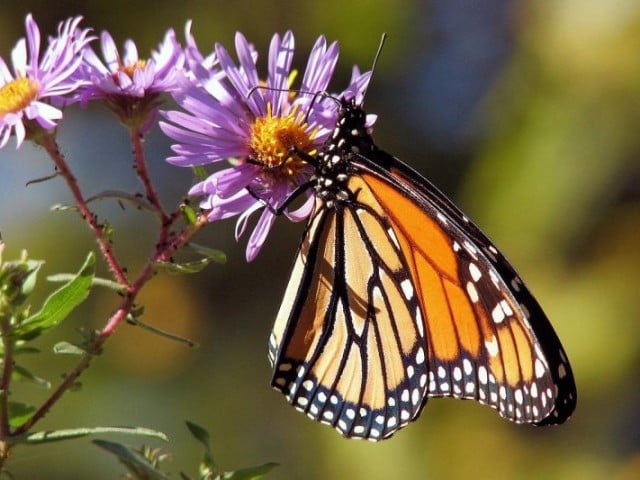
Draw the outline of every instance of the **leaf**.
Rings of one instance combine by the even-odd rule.
[[[204,470],[211,471],[216,469],[214,458],[211,449],[210,435],[208,431],[199,425],[189,421],[185,421],[186,425],[190,432],[203,447],[204,449],[204,457],[200,469],[201,473]]]
[[[153,333],[172,340],[187,344],[190,347],[196,347],[199,345],[197,343],[185,337],[180,336],[176,334],[163,330],[156,327],[143,322],[138,319],[138,317],[132,314],[127,317],[127,321],[131,324],[140,327]]]
[[[104,287],[121,293],[126,291],[126,287],[122,285],[117,282],[107,279],[99,277],[94,277],[92,283],[92,287],[95,286]],[[76,274],[64,273],[61,273],[52,275],[46,277],[47,281],[56,283],[67,282],[75,277]]]
[[[205,180],[209,175],[204,167],[200,166],[195,166],[191,168],[193,172],[200,181]]]
[[[194,209],[189,205],[184,203],[180,205],[179,209],[182,214],[184,219],[187,224],[192,225],[196,223],[197,219],[197,215]]]
[[[127,192],[118,190],[104,190],[86,199],[87,203],[97,200],[106,199],[115,199],[119,201],[124,201],[130,203],[139,209],[153,211],[153,207],[145,200],[144,196],[140,195],[131,194]]]
[[[146,458],[140,453],[127,446],[118,443],[101,440],[94,440],[93,443],[99,447],[116,456],[135,477],[134,478],[149,480],[166,480],[171,478],[159,470]]]
[[[78,346],[69,342],[62,341],[55,344],[53,348],[53,352],[57,354],[82,355],[87,353],[85,350]]]
[[[221,480],[256,480],[261,478],[272,470],[280,464],[270,462],[259,466],[245,468],[231,472],[225,472],[218,477]]]
[[[45,379],[37,376],[25,368],[17,364],[13,366],[12,380],[23,381],[27,381],[33,383],[46,389],[51,389],[51,383]]]
[[[32,415],[35,411],[37,409],[33,406],[18,402],[12,402],[8,402],[9,424],[12,427],[16,427],[21,425],[25,423]]]
[[[226,255],[223,251],[207,247],[197,244],[193,243],[189,243],[188,247],[206,258],[210,258],[214,262],[222,264],[226,263],[227,259]]]
[[[169,440],[163,432],[141,427],[115,427],[89,427],[36,432],[26,435],[22,440],[24,443],[35,444],[47,443],[78,438],[91,435],[104,434],[121,434],[134,435],[160,439],[167,442]]]
[[[24,339],[31,339],[38,336],[43,332],[56,326],[70,314],[73,309],[81,303],[88,297],[93,278],[95,258],[94,254],[90,252],[79,272],[74,278],[51,294],[45,301],[40,311],[28,318],[15,329],[15,335]]]
[[[179,263],[173,262],[156,262],[156,267],[162,270],[172,273],[192,274],[201,272],[207,266],[211,263],[211,259],[207,258],[203,258],[196,261]]]

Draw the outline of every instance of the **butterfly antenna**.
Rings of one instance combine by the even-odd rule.
[[[362,104],[364,104],[364,99],[367,93],[368,87],[371,83],[372,78],[374,73],[383,48],[388,35],[385,31],[382,35],[375,55],[372,63],[371,70],[371,76],[367,85],[367,88],[363,89],[362,96],[363,99]]]

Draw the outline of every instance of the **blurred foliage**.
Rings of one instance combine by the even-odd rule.
[[[270,479],[479,478],[634,479],[640,477],[640,369],[640,274],[640,135],[640,4],[635,0],[613,2],[566,0],[491,2],[491,8],[506,8],[505,24],[484,26],[501,29],[508,44],[493,74],[475,73],[470,77],[484,92],[461,123],[472,134],[446,145],[433,143],[421,111],[429,109],[415,93],[425,84],[438,86],[419,60],[448,40],[438,35],[442,19],[463,25],[477,17],[471,1],[296,2],[131,2],[24,1],[0,6],[0,54],[5,58],[22,31],[24,14],[30,10],[46,31],[67,15],[82,13],[98,31],[107,27],[119,42],[133,37],[142,51],[155,47],[167,26],[181,32],[186,18],[194,19],[194,33],[203,51],[216,40],[231,48],[233,31],[244,31],[266,59],[266,43],[274,31],[295,30],[300,66],[317,33],[341,41],[340,81],[347,79],[352,62],[368,67],[383,30],[390,35],[367,98],[367,109],[380,115],[375,133],[378,143],[425,173],[450,193],[512,259],[547,311],[572,361],[580,396],[575,416],[562,427],[545,429],[512,425],[499,419],[493,411],[470,402],[432,400],[419,420],[385,443],[351,442],[297,413],[269,387],[270,373],[266,356],[267,340],[302,227],[281,220],[258,259],[247,266],[243,246],[234,244],[232,221],[213,225],[195,241],[227,251],[228,261],[186,278],[160,273],[140,300],[145,307],[143,321],[197,341],[200,347],[193,349],[124,324],[84,379],[85,389],[67,396],[41,427],[54,429],[73,420],[87,424],[142,424],[170,433],[173,471],[186,471],[200,460],[182,423],[187,417],[209,426],[219,440],[215,453],[233,466],[275,460],[282,466],[268,475]],[[45,273],[64,271],[82,261],[79,253],[92,248],[89,235],[72,215],[48,211],[48,205],[69,201],[59,181],[26,186],[27,181],[51,174],[51,168],[35,148],[13,152],[11,144],[0,153],[0,228],[11,257],[23,248],[46,260]],[[121,184],[131,168],[127,136],[101,110],[70,112],[70,121],[61,131],[61,141],[88,192],[130,188]],[[75,459],[75,478],[114,479],[121,472],[109,457],[97,454],[89,442],[80,440],[16,452],[11,465],[16,478],[69,478],[69,458]],[[128,258],[131,271],[151,240],[143,213],[106,203],[100,213],[114,223],[114,246]],[[158,159],[152,170],[167,203],[177,204],[191,182],[190,174],[163,163],[169,143],[156,133],[148,141],[149,158]],[[455,83],[454,71],[471,69],[475,59],[498,50],[492,42],[466,41],[470,29],[458,28],[453,37],[465,44],[461,63],[441,74],[441,82],[457,85],[462,99],[467,83]],[[106,318],[115,303],[112,293],[102,292],[79,307],[80,316],[65,327],[70,329]],[[64,358],[42,365],[25,365],[52,378],[69,367]],[[42,398],[37,388],[19,385],[21,398]],[[42,348],[71,335],[63,329]],[[437,9],[448,9],[448,16],[430,16]],[[127,228],[136,228],[136,238],[127,237]]]

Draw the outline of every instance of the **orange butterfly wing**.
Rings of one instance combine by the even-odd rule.
[[[272,385],[283,392],[291,404],[315,420],[332,425],[345,436],[377,440],[386,438],[418,416],[429,395],[474,399],[495,408],[504,417],[516,422],[543,425],[565,422],[576,406],[576,393],[572,373],[562,346],[541,308],[511,266],[485,235],[428,181],[400,161],[376,148],[365,129],[365,114],[359,106],[343,100],[341,115],[332,138],[317,162],[316,207],[299,248],[292,275],[270,338],[269,354],[274,370]]]

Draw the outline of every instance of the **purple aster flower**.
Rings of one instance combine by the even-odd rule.
[[[140,58],[135,43],[129,39],[124,42],[124,54],[121,56],[111,35],[107,31],[102,32],[100,39],[104,63],[91,48],[87,48],[83,70],[83,75],[90,80],[89,84],[81,90],[75,99],[84,105],[91,100],[104,100],[110,108],[116,112],[124,123],[131,124],[148,123],[152,118],[159,101],[159,94],[174,91],[183,75],[184,54],[173,29],[169,29],[157,50],[152,52],[149,59]]]
[[[246,256],[249,262],[256,257],[275,219],[275,211],[282,207],[299,185],[308,182],[313,169],[305,160],[305,155],[314,155],[334,128],[338,112],[336,100],[316,93],[325,93],[339,56],[337,41],[329,44],[323,36],[319,37],[311,51],[299,90],[291,90],[296,72],[291,69],[294,50],[294,35],[289,31],[282,36],[274,34],[269,50],[267,79],[261,82],[256,69],[257,54],[241,33],[236,33],[235,44],[240,66],[235,64],[228,52],[219,44],[215,44],[215,56],[222,74],[214,75],[209,67],[204,78],[198,78],[204,70],[196,69],[191,72],[197,81],[189,81],[173,94],[175,100],[186,112],[174,111],[162,112],[168,122],[160,122],[162,131],[177,142],[172,147],[175,154],[166,160],[172,164],[185,167],[200,166],[233,158],[232,166],[218,171],[191,188],[189,194],[203,196],[201,208],[206,209],[209,221],[240,215],[236,227],[236,239],[247,229],[249,217],[255,212],[262,211],[248,242]],[[353,97],[362,94],[370,77],[370,73],[360,74],[356,70],[348,88],[337,96]],[[313,194],[308,190],[304,204],[295,210],[284,209],[284,214],[293,221],[301,221],[309,215],[313,207]]]
[[[22,144],[30,128],[53,129],[62,117],[62,111],[49,103],[74,91],[83,84],[83,80],[73,76],[82,61],[82,52],[88,42],[92,40],[89,29],[79,30],[78,26],[82,17],[71,18],[59,24],[57,37],[49,38],[49,42],[44,54],[40,57],[41,38],[37,24],[29,13],[25,19],[26,37],[18,41],[11,54],[14,74],[12,75],[5,61],[0,57],[0,148],[4,147],[13,133],[16,137],[17,147]]]

